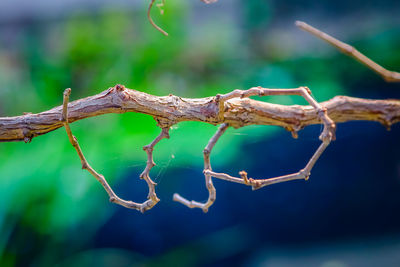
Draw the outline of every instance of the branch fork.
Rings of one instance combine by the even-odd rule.
[[[224,102],[234,98],[247,98],[251,96],[286,95],[298,95],[303,97],[314,109],[318,117],[324,125],[324,129],[320,136],[321,144],[304,168],[296,173],[278,177],[265,179],[258,179],[248,178],[247,172],[243,171],[239,172],[241,178],[233,177],[227,174],[213,172],[211,168],[210,155],[213,147],[229,126],[227,123],[222,124],[214,135],[210,140],[203,152],[204,156],[204,168],[203,172],[205,177],[206,186],[209,192],[208,200],[204,203],[194,201],[190,201],[176,193],[173,195],[173,200],[182,204],[190,208],[199,208],[206,212],[216,199],[216,191],[212,181],[212,177],[251,186],[253,190],[259,189],[265,186],[277,183],[300,179],[308,180],[312,169],[318,159],[326,148],[335,137],[335,132],[336,126],[334,122],[328,115],[327,108],[322,106],[311,96],[311,90],[307,87],[302,87],[291,89],[270,89],[259,87],[253,87],[247,90],[241,90],[237,89],[229,93],[223,95],[219,94],[215,97],[219,107],[219,117],[223,117],[224,108]]]

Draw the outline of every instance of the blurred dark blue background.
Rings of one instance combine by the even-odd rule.
[[[87,173],[80,169],[79,160],[62,129],[35,139],[30,144],[14,143],[0,145],[0,266],[161,266],[226,265],[274,266],[398,266],[400,259],[400,138],[400,125],[393,125],[391,132],[374,122],[352,122],[338,125],[337,140],[331,144],[313,169],[310,180],[288,182],[253,191],[248,187],[215,179],[218,199],[206,215],[200,210],[192,210],[172,201],[172,194],[177,192],[190,199],[206,201],[207,195],[202,172],[202,150],[217,127],[187,121],[171,129],[171,140],[162,140],[155,150],[156,167],[150,173],[158,184],[157,191],[161,202],[153,209],[143,214],[111,204],[99,184]],[[351,44],[387,68],[400,71],[400,3],[396,1],[256,1],[222,0],[210,6],[199,1],[167,0],[163,17],[155,7],[152,14],[155,21],[171,35],[166,38],[151,27],[146,18],[147,1],[46,1],[5,0],[0,3],[0,116],[15,116],[27,111],[39,112],[61,104],[63,88],[72,87],[72,100],[95,94],[117,83],[156,95],[175,94],[184,97],[202,97],[258,85],[273,88],[309,86],[319,102],[340,94],[373,99],[399,98],[400,84],[388,84],[363,66],[294,26],[294,20],[303,20]],[[145,165],[145,153],[140,149],[159,133],[153,120],[141,114],[111,114],[74,123],[71,128],[79,140],[86,156],[95,169],[104,174],[121,197],[143,202],[147,195],[147,186],[137,177]],[[230,128],[214,149],[212,156],[213,169],[235,175],[244,168],[252,178],[265,178],[296,172],[303,167],[319,145],[320,126],[306,127],[295,140],[284,130],[269,126],[252,126],[236,130]],[[269,97],[261,100],[285,104],[306,104],[302,99],[295,97]]]

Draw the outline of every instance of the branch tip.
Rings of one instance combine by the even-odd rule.
[[[168,33],[165,31],[154,22],[151,16],[151,10],[155,1],[156,0],[151,0],[151,1],[148,8],[147,17],[152,26],[161,33],[166,36],[168,36]]]
[[[385,81],[390,82],[400,82],[400,73],[398,72],[390,71],[373,61],[369,58],[360,52],[354,47],[339,40],[318,29],[311,26],[304,22],[296,21],[295,24],[301,29],[319,38],[328,43],[343,53],[355,59],[382,77]]]

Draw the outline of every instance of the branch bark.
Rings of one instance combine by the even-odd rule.
[[[182,98],[174,95],[164,96],[156,96],[126,88],[119,84],[96,95],[71,102],[68,106],[70,123],[87,118],[112,113],[136,112],[150,115],[156,119],[160,126],[171,125],[184,121],[197,121],[216,125],[224,123],[228,123],[231,127],[238,128],[249,125],[269,125],[280,126],[290,131],[295,135],[300,130],[308,125],[321,124],[317,114],[312,106],[302,106],[298,105],[286,106],[237,97],[221,102],[217,96],[201,98]],[[392,124],[400,121],[400,100],[373,100],[342,96],[337,96],[320,104],[327,109],[330,118],[336,123],[361,120],[379,122],[389,129]],[[29,142],[35,137],[48,133],[62,127],[63,123],[60,119],[63,107],[59,106],[37,114],[28,114],[12,117],[0,117],[0,142],[24,141]]]

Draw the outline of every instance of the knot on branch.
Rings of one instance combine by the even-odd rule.
[[[118,84],[117,83],[114,87],[115,91],[118,91],[116,92],[120,91],[124,91],[126,89],[124,85]]]

